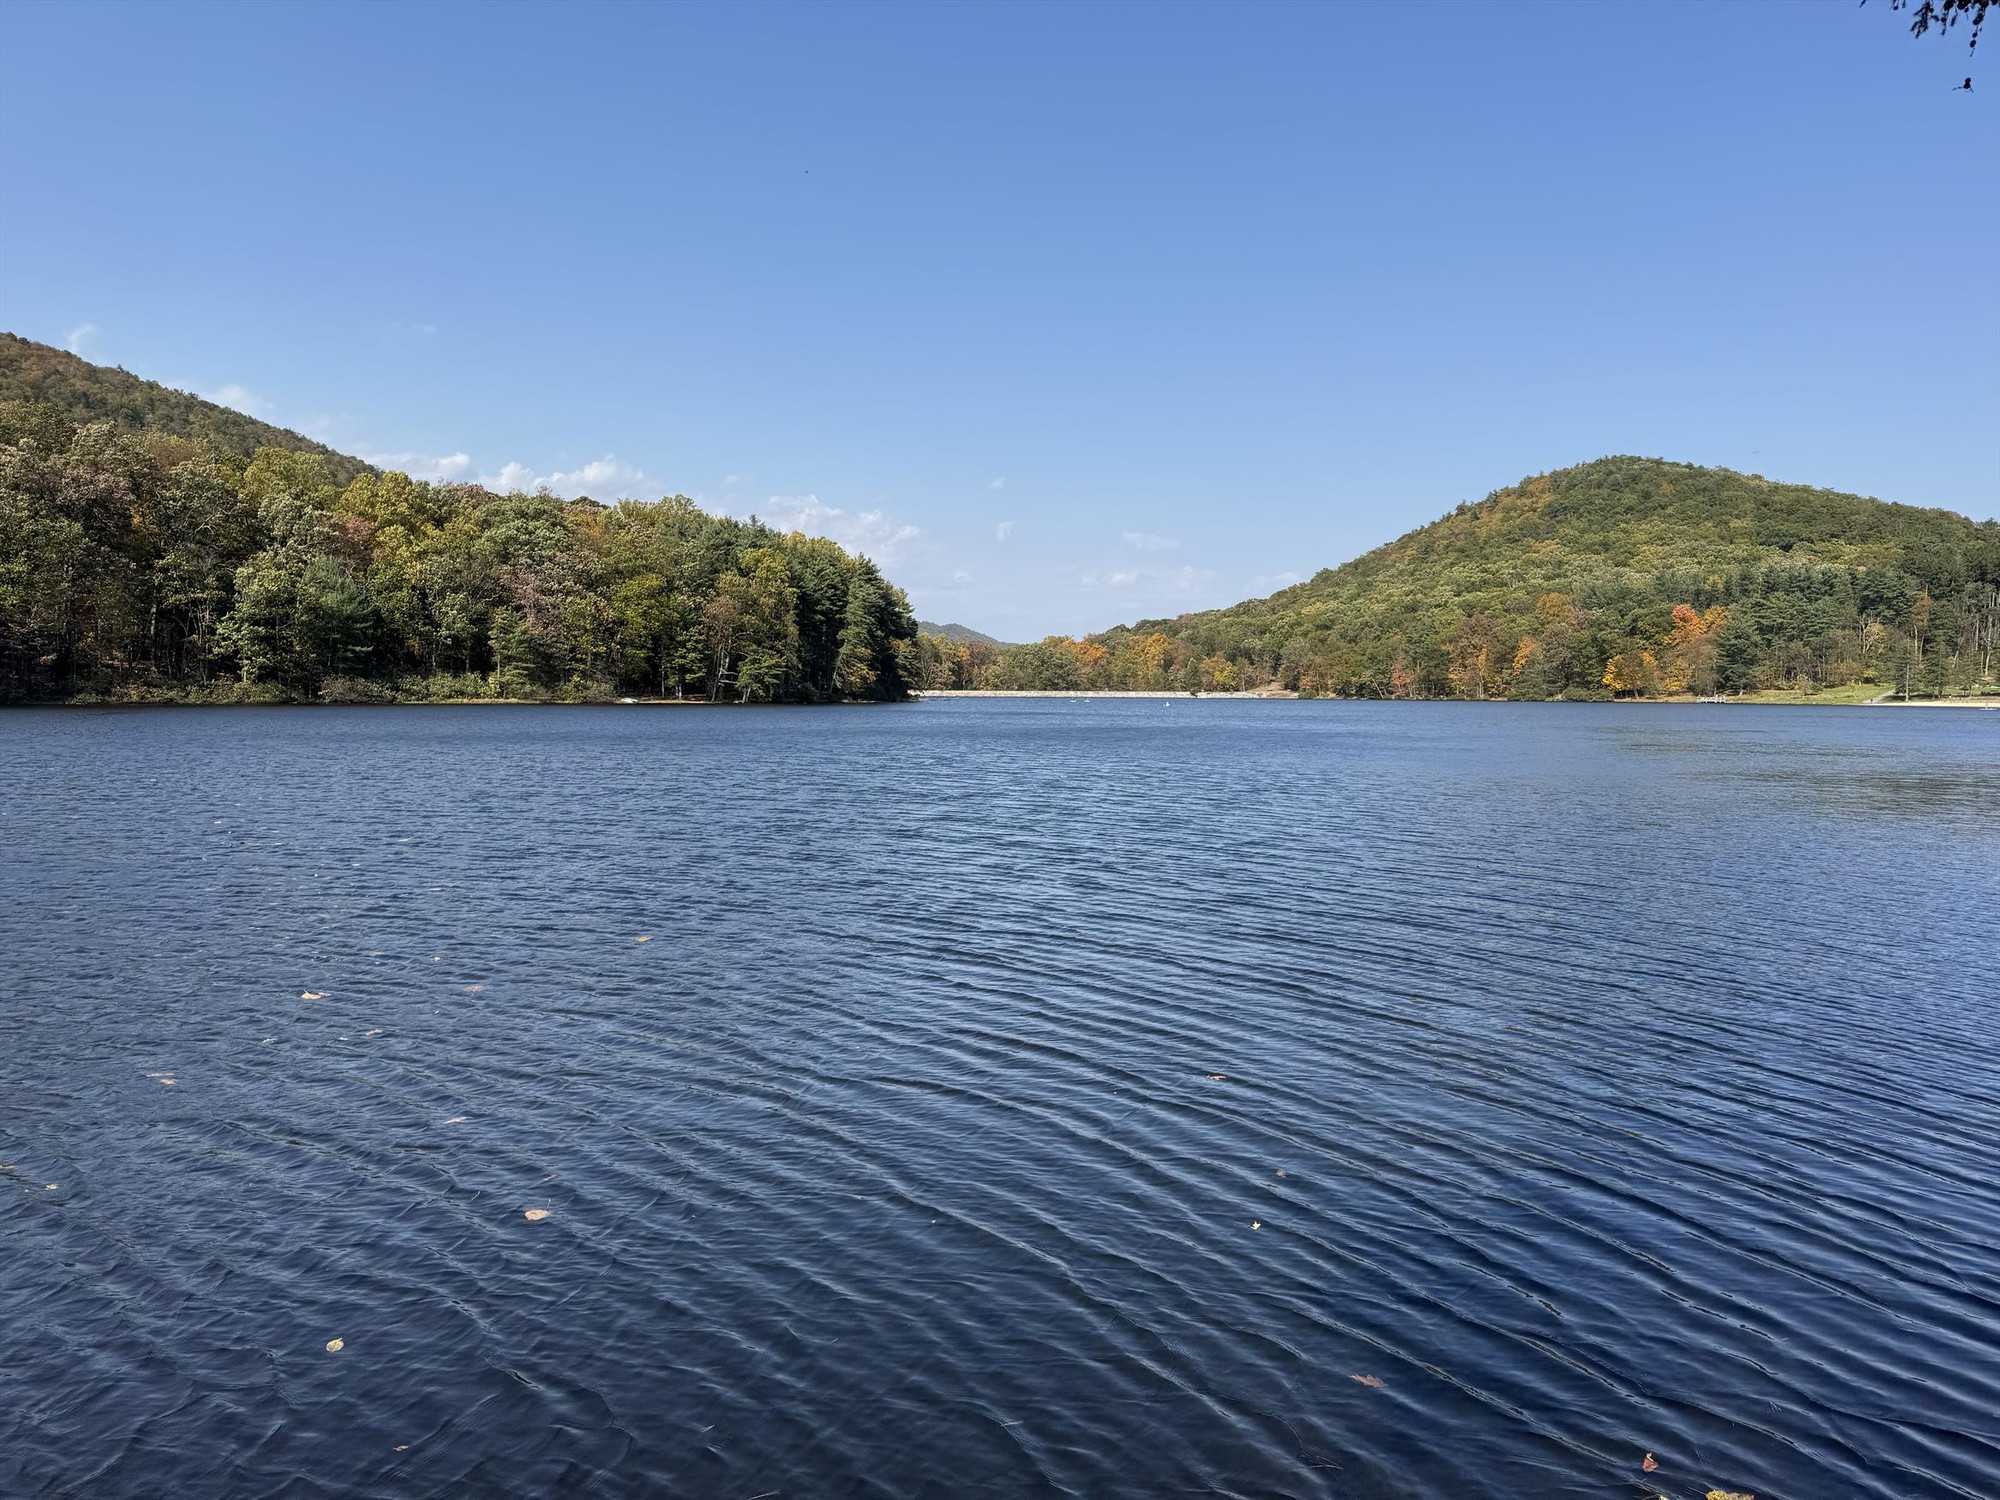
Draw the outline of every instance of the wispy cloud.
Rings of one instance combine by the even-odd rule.
[[[1178,548],[1181,544],[1179,539],[1142,531],[1128,530],[1122,533],[1123,539],[1129,546],[1142,551],[1154,551]]]
[[[995,537],[998,542],[1005,543],[1010,539],[1014,531],[1016,523],[1011,520],[999,522],[995,529]]]
[[[271,408],[269,403],[244,386],[236,383],[228,383],[212,391],[198,392],[204,399],[254,417],[263,417],[269,414]]]
[[[573,469],[541,473],[529,465],[510,460],[494,472],[483,472],[467,452],[436,455],[417,452],[362,452],[360,456],[377,468],[402,472],[413,478],[444,483],[476,483],[492,491],[548,492],[570,498],[586,495],[599,499],[650,498],[655,490],[642,470],[611,455]]]
[[[71,353],[80,357],[89,357],[89,349],[99,331],[98,327],[93,323],[85,322],[70,331],[64,340],[64,347]]]
[[[470,456],[462,452],[439,456],[410,452],[394,453],[364,453],[360,455],[366,462],[378,469],[401,472],[416,479],[448,483],[464,483],[475,479],[475,469]]]
[[[918,526],[891,521],[881,509],[850,511],[823,503],[815,494],[796,497],[772,496],[757,512],[759,518],[778,529],[829,538],[851,551],[863,553],[881,562],[891,561],[898,549],[921,534]]]
[[[571,498],[586,495],[601,499],[644,498],[651,487],[643,471],[631,464],[607,454],[603,459],[592,460],[573,470],[559,470],[539,475],[529,466],[514,460],[504,464],[496,474],[482,474],[479,481],[485,488],[503,491],[549,492]]]
[[[439,332],[438,325],[429,322],[396,320],[390,322],[389,326],[392,331],[403,332],[411,332],[426,337],[433,337]]]
[[[1084,587],[1102,589],[1138,589],[1150,596],[1166,596],[1186,593],[1208,585],[1215,577],[1213,570],[1184,566],[1176,569],[1158,570],[1139,568],[1113,568],[1088,571],[1077,575],[1078,580]]]
[[[1000,476],[990,480],[989,489],[995,491],[1003,490],[1007,482],[1006,476]]]

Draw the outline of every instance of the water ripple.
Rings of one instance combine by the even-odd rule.
[[[0,717],[0,1245],[1,1493],[26,1496],[979,1495],[1536,1496],[1989,1497],[2000,1492],[1999,1051],[2000,750],[1994,716],[1714,710],[1032,701],[735,713],[498,709],[11,713]]]

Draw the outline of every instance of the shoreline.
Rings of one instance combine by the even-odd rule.
[[[1169,690],[1008,690],[986,689],[913,690],[912,697],[918,699],[1023,698],[1058,699],[1224,699],[1291,700],[1299,698],[1297,692],[1276,689],[1256,691],[1221,692],[1197,692]]]
[[[917,700],[946,699],[1170,699],[1345,702],[1362,703],[1569,703],[1561,698],[1540,700],[1420,698],[1403,699],[1322,697],[1302,700],[1296,691],[1274,689],[1243,692],[1198,692],[1159,690],[1014,690],[942,689],[914,691],[911,696]],[[1749,696],[1720,699],[1699,699],[1690,697],[1601,699],[1583,700],[1585,706],[1594,704],[1630,707],[1701,706],[1715,707],[1934,708],[2000,709],[2000,695],[1980,697],[1901,700],[1815,700],[1810,698]]]
[[[572,700],[505,698],[458,698],[325,701],[305,698],[238,701],[153,698],[124,700],[103,698],[31,700],[0,704],[0,713],[15,709],[131,710],[144,709],[405,708],[464,707],[759,709],[793,707],[872,707],[960,699],[1306,701],[1338,703],[1566,704],[1571,700],[1322,697],[1304,700],[1296,691],[1273,689],[1248,691],[935,689],[914,691],[900,700],[851,699],[806,703],[745,703],[692,698],[611,698]],[[1833,699],[1762,695],[1700,700],[1690,697],[1581,700],[1583,706],[1662,707],[1666,706],[1956,709],[2000,711],[2000,695],[1930,699]]]

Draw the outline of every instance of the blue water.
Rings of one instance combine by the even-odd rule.
[[[1903,710],[980,700],[868,709],[332,709],[0,713],[0,1493],[9,1496],[995,1496],[1688,1497],[1719,1486],[1771,1500],[2000,1494],[2000,714]]]

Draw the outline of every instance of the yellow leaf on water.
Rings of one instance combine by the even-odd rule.
[[[642,943],[651,941],[651,935],[647,935],[645,936],[640,936],[634,939],[635,942]]]
[[[158,1081],[164,1086],[175,1086],[176,1080],[171,1077],[163,1077]]]
[[[539,1221],[548,1218],[551,1211],[544,1209],[537,1208],[524,1211],[524,1217],[530,1221]]]
[[[307,990],[301,993],[301,1000],[313,1001],[326,997],[327,992],[315,992]]]
[[[45,1190],[54,1191],[58,1189],[59,1184],[52,1182],[45,1184]]]
[[[1746,1492],[1725,1491],[1718,1489],[1713,1489],[1707,1492],[1706,1500],[1754,1500],[1754,1496]]]
[[[338,1352],[344,1348],[344,1340],[337,1337],[328,1341],[325,1346],[327,1352]]]
[[[1380,1378],[1369,1374],[1352,1374],[1350,1378],[1368,1387],[1378,1389],[1384,1388],[1385,1384]]]

